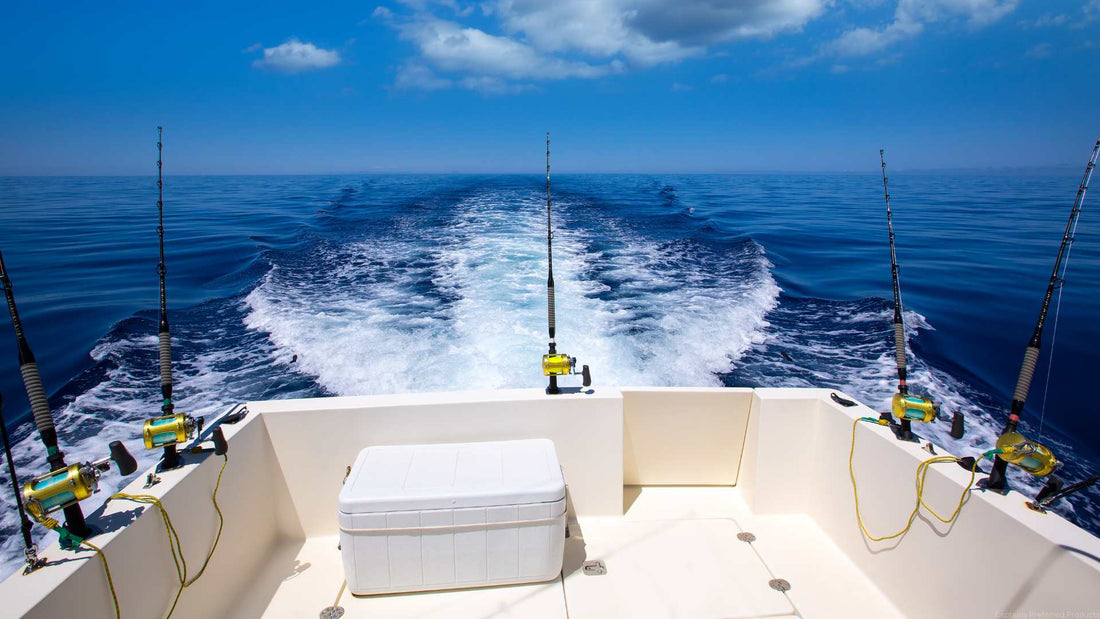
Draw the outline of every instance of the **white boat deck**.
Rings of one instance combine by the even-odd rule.
[[[546,583],[392,595],[352,596],[343,589],[343,569],[335,535],[288,542],[276,549],[230,616],[271,618],[317,616],[323,608],[338,603],[349,617],[469,619],[487,617],[542,619],[629,617],[751,618],[762,617],[902,617],[896,608],[807,515],[753,516],[736,487],[632,487],[626,488],[623,517],[583,517],[571,523],[562,576]],[[586,575],[582,569],[584,561],[601,560],[608,570],[604,575]],[[791,589],[783,593],[768,586],[773,577],[788,580]],[[737,533],[750,532],[757,538],[752,544],[738,540]]]
[[[1095,616],[1100,602],[1100,540],[1052,513],[1040,514],[1026,508],[1023,495],[971,492],[957,520],[948,526],[924,514],[900,538],[872,543],[859,530],[853,503],[848,454],[855,429],[854,471],[858,476],[863,521],[879,535],[903,526],[914,505],[914,474],[929,454],[918,444],[897,441],[888,429],[855,421],[876,412],[864,406],[842,407],[823,389],[754,389],[611,388],[553,397],[536,390],[467,392],[252,402],[242,423],[224,427],[230,454],[217,498],[226,526],[203,578],[183,590],[173,617],[318,617],[324,608],[339,604],[347,618],[548,618],[951,617]],[[346,469],[364,447],[529,439],[552,439],[568,484],[570,535],[566,540],[562,575],[545,583],[356,597],[344,590],[344,564],[338,546],[338,498]],[[106,531],[95,538],[110,562],[119,614],[126,619],[164,616],[181,589],[158,510],[114,500],[91,520]],[[116,608],[101,565],[92,552],[68,553],[53,546],[42,549],[51,564],[29,575],[15,574],[0,584],[0,615],[47,619],[75,614],[92,619],[116,618]],[[161,473],[161,483],[146,491],[136,479],[126,491],[156,494],[170,514],[191,570],[202,564],[219,530],[211,499],[222,461],[207,451],[185,454],[183,467]],[[928,471],[923,499],[941,511],[955,504],[970,482],[968,472],[946,463]],[[585,574],[585,561],[602,561],[606,574]],[[776,577],[790,583],[786,592],[768,586]],[[738,533],[752,533],[754,542],[738,540]]]

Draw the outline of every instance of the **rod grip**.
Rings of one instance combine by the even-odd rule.
[[[551,284],[548,288],[547,298],[548,302],[548,318],[549,328],[553,331],[556,327],[556,322],[555,299],[554,287]]]
[[[53,419],[49,407],[47,398],[39,371],[36,363],[32,362],[23,364],[20,369],[33,414],[34,421],[39,432],[43,437],[50,436],[54,437],[54,444],[56,444],[56,433]]]
[[[172,383],[171,339],[169,332],[160,332],[158,345],[160,368],[161,385],[170,387]]]
[[[897,367],[901,370],[905,370],[907,366],[907,362],[905,350],[905,337],[903,324],[896,322],[893,326],[894,330],[895,348],[895,354]]]
[[[1024,402],[1026,399],[1040,352],[1038,348],[1029,346],[1026,350],[1014,394],[1014,401]]]

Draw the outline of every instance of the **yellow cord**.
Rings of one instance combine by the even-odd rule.
[[[81,544],[95,551],[101,560],[104,568],[108,584],[115,610],[116,619],[121,619],[120,607],[113,581],[105,554],[101,548],[85,540],[81,540]]]
[[[932,464],[941,463],[954,463],[961,460],[954,456],[937,456],[921,462],[916,471],[917,501],[904,527],[894,534],[878,537],[873,536],[866,527],[861,517],[858,492],[853,463],[855,442],[856,428],[860,421],[879,422],[871,418],[858,418],[853,422],[852,431],[852,439],[849,457],[849,471],[852,484],[855,504],[856,517],[862,532],[870,541],[876,542],[894,539],[906,534],[910,529],[922,506],[937,519],[946,524],[953,522],[959,515],[975,479],[980,457],[975,459],[974,465],[971,469],[971,477],[960,497],[958,505],[950,517],[944,518],[924,502],[923,495],[926,474]]]
[[[116,619],[121,619],[121,614],[116,591],[113,580],[105,554],[102,549],[86,540],[77,537],[67,533],[56,519],[49,517],[40,517],[36,516],[36,520],[45,527],[59,533],[60,536],[67,537],[72,540],[91,549],[97,553],[103,565],[114,607]]]
[[[224,517],[217,502],[217,495],[222,477],[228,462],[227,454],[217,477],[212,497],[212,501],[219,520],[218,532],[201,568],[193,578],[188,579],[188,571],[179,534],[173,525],[165,508],[158,497],[151,495],[135,495],[120,493],[111,496],[108,500],[119,499],[156,506],[161,514],[168,536],[168,543],[180,586],[166,617],[170,618],[174,612],[184,589],[192,585],[201,577],[208,565],[215,551],[224,527]]]

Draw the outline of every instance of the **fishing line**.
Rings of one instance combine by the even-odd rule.
[[[1049,389],[1059,322],[1061,304],[1065,278],[1070,260],[1073,246],[1072,239],[1075,239],[1079,218],[1074,223],[1071,235],[1071,241],[1067,249],[1065,262],[1060,279],[1062,283],[1058,288],[1058,294],[1055,306],[1056,310],[1049,353],[1048,365],[1044,385],[1044,391],[1042,400],[1040,421],[1038,431],[1038,439],[1042,440],[1045,417],[1045,411]]]

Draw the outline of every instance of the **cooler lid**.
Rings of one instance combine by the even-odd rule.
[[[553,502],[565,498],[565,484],[553,443],[547,439],[426,445],[372,446],[361,451],[339,495],[339,510],[347,514],[462,508]]]

